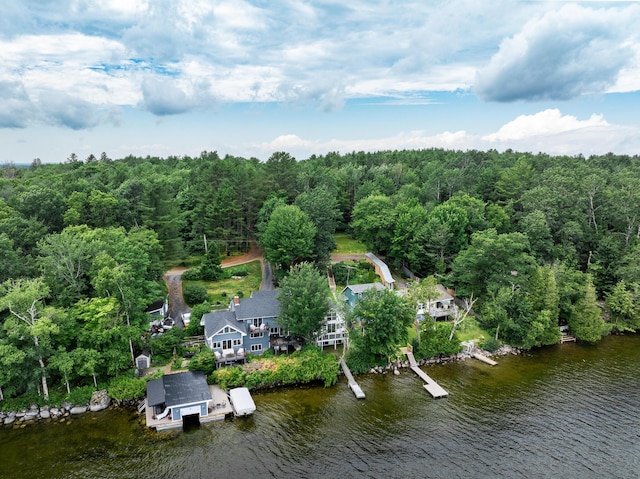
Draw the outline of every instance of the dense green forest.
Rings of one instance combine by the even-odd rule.
[[[162,274],[166,266],[203,253],[207,241],[216,242],[222,255],[248,249],[250,242],[258,238],[268,260],[285,269],[303,260],[326,266],[335,244],[332,233],[346,230],[399,271],[404,267],[421,277],[433,275],[464,298],[474,298],[484,326],[504,341],[527,348],[557,342],[559,324],[567,324],[578,338],[593,342],[611,330],[624,331],[639,329],[640,273],[640,159],[636,156],[561,157],[517,152],[431,150],[334,153],[298,161],[285,152],[274,153],[266,162],[204,152],[198,157],[143,158],[129,157],[114,162],[104,154],[80,162],[73,154],[65,164],[42,164],[35,160],[30,168],[3,167],[0,190],[0,388],[6,398],[34,390],[46,396],[49,387],[103,383],[131,367],[133,351],[145,347],[146,305],[164,297]]]

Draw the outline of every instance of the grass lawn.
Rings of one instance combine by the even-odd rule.
[[[211,303],[222,307],[226,307],[233,296],[239,292],[245,297],[249,297],[251,292],[259,290],[262,279],[262,273],[260,263],[258,260],[246,264],[249,271],[248,275],[239,279],[235,279],[231,278],[213,282],[199,281],[183,281],[183,287],[189,284],[199,284],[204,285],[207,289]]]
[[[354,239],[346,233],[336,233],[334,236],[337,245],[337,249],[332,253],[341,254],[363,254],[368,251],[366,246],[362,243]]]
[[[472,317],[467,317],[462,324],[458,326],[457,330],[458,336],[461,342],[464,341],[475,340],[476,344],[480,341],[491,337],[490,333],[482,329],[476,319]]]

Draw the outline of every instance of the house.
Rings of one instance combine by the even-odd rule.
[[[212,397],[204,373],[197,371],[190,371],[173,374],[169,374],[147,382],[147,408],[152,408],[152,416],[154,420],[168,419],[173,423],[181,423],[184,418],[188,416],[207,417]]]
[[[342,314],[333,307],[325,318],[322,329],[318,333],[316,341],[316,345],[320,347],[330,346],[334,346],[334,348],[339,344],[345,344],[348,335],[346,325]]]
[[[145,312],[153,316],[153,320],[162,320],[168,312],[168,300],[165,298],[154,302],[147,306]]]
[[[281,331],[277,323],[277,318],[280,312],[280,306],[277,297],[280,291],[259,291],[252,293],[249,298],[234,297],[227,310],[215,311],[203,315],[200,323],[204,325],[205,343],[216,355],[216,362],[227,364],[244,359],[247,353],[260,354],[270,348],[270,336],[279,336]]]
[[[350,308],[353,309],[358,301],[362,298],[363,294],[372,289],[380,291],[385,289],[384,285],[380,283],[367,283],[365,284],[348,285],[342,290],[341,294],[343,298]]]
[[[436,286],[439,297],[429,301],[425,304],[419,303],[417,306],[417,318],[419,321],[424,319],[427,314],[435,320],[442,318],[445,318],[456,313],[457,309],[453,295],[441,284],[437,284]]]
[[[375,273],[379,276],[383,285],[388,289],[393,290],[395,282],[387,265],[380,259],[372,253],[366,253],[365,256],[366,261],[370,263],[374,266]]]

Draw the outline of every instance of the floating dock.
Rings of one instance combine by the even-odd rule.
[[[440,398],[448,396],[448,392],[439,385],[422,370],[418,366],[413,354],[413,353],[406,348],[401,348],[402,352],[406,354],[410,364],[410,369],[416,373],[426,383],[423,387],[431,394],[433,398]]]
[[[342,358],[340,360],[340,365],[347,379],[350,388],[354,394],[358,399],[365,399],[365,394],[355,380],[350,370]]]
[[[476,359],[481,361],[492,366],[494,366],[498,364],[497,362],[489,358],[488,357],[476,352],[477,353],[473,353],[473,357]]]

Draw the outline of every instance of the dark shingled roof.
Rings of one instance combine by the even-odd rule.
[[[204,373],[200,371],[189,371],[173,374],[169,374],[147,383],[147,397],[149,406],[154,406],[166,403],[167,407],[210,400],[212,399],[210,391]]]
[[[165,403],[165,393],[163,381],[162,377],[147,382],[147,398],[149,406],[153,406],[160,405]]]
[[[246,325],[243,323],[236,320],[236,316],[233,311],[225,310],[213,311],[204,315],[203,314],[204,322],[204,329],[205,337],[209,338],[210,337],[222,329],[227,325],[244,333],[246,333],[245,329]]]
[[[250,298],[246,298],[240,299],[240,304],[235,306],[236,316],[237,320],[243,320],[257,318],[263,318],[278,317],[280,312],[280,304],[277,298],[280,292],[278,289],[273,291],[263,291],[253,292]]]

